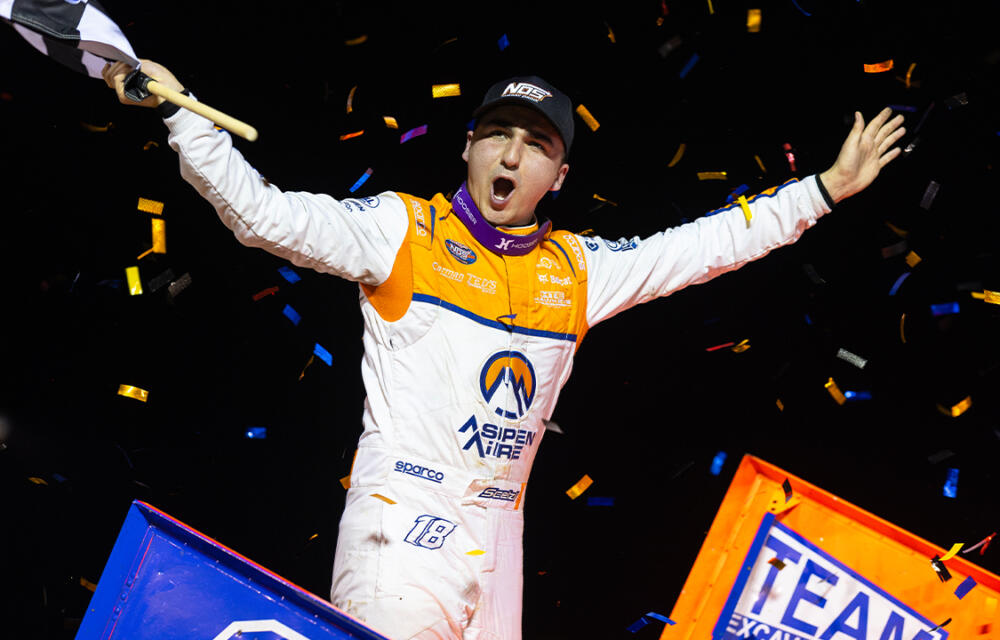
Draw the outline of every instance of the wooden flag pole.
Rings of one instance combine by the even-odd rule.
[[[195,100],[179,92],[162,85],[151,79],[145,86],[149,93],[156,95],[174,104],[198,114],[212,121],[217,125],[230,132],[251,141],[255,141],[258,136],[256,129],[250,125],[209,106]]]

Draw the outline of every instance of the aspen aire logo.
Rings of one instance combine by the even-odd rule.
[[[947,640],[948,632],[798,533],[781,523],[772,521],[771,526],[761,526],[740,573],[746,577],[736,581],[712,635],[713,640]]]
[[[525,82],[509,83],[500,97],[515,97],[524,98],[536,103],[540,102],[547,98],[552,97],[552,93],[533,84]]]

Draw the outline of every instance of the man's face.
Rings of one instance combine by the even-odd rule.
[[[467,144],[462,156],[468,165],[467,187],[476,205],[487,220],[496,226],[515,226],[531,223],[537,203],[548,191],[560,188],[570,166],[563,161],[564,146],[557,130],[543,115],[532,109],[516,105],[501,105],[485,113],[479,120],[474,131],[467,133]]]

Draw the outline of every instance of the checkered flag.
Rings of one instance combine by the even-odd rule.
[[[101,72],[107,61],[123,61],[134,67],[138,67],[139,63],[130,44],[116,24],[107,15],[102,7],[95,0],[0,0],[0,18],[7,22],[34,47],[46,55],[72,69],[95,78],[102,78]]]

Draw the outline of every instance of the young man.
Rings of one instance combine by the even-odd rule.
[[[363,424],[337,544],[331,598],[334,604],[392,638],[520,639],[523,511],[529,471],[560,389],[569,377],[575,351],[589,327],[632,306],[712,278],[793,241],[840,200],[865,188],[900,151],[892,146],[903,134],[901,115],[890,121],[888,108],[866,126],[859,114],[831,170],[774,188],[749,200],[749,226],[741,205],[644,239],[609,241],[552,230],[534,217],[535,206],[548,191],[560,188],[570,168],[565,159],[574,134],[571,100],[538,77],[505,80],[489,89],[463,153],[469,174],[450,202],[439,193],[430,200],[395,192],[338,201],[327,195],[287,192],[265,182],[232,146],[230,137],[199,116],[164,105],[159,107],[170,130],[169,143],[179,154],[182,174],[216,209],[221,219],[245,245],[261,247],[294,263],[357,281],[365,325],[362,374],[367,392]],[[143,60],[144,72],[179,91],[184,89],[163,67]],[[105,78],[127,105],[120,83],[129,69],[120,64],[105,69]]]

